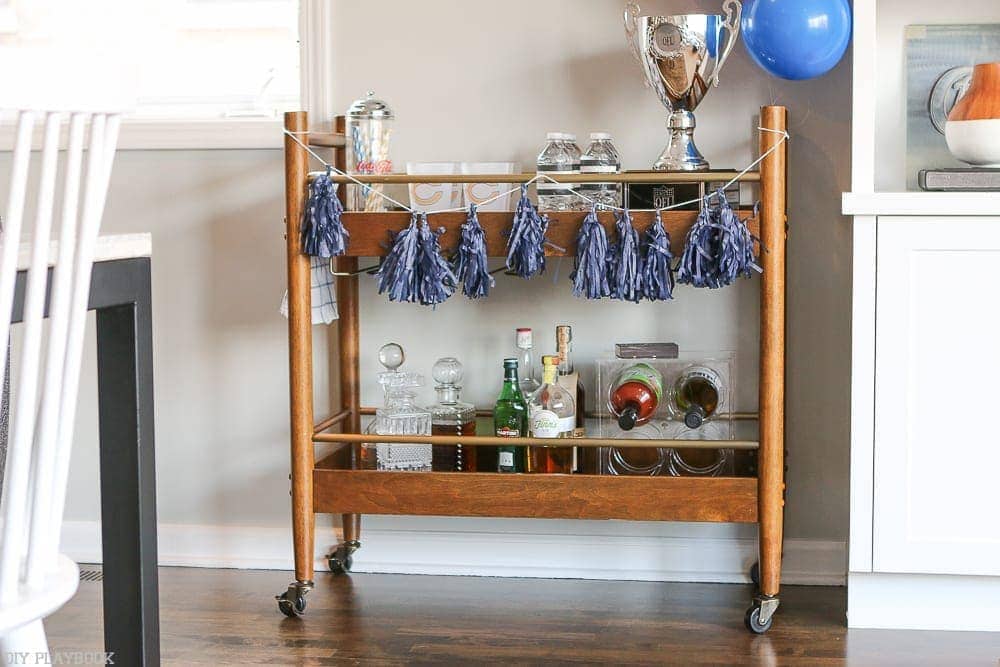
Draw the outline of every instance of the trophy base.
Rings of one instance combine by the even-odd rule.
[[[671,113],[668,119],[667,126],[670,133],[667,144],[652,167],[654,171],[705,171],[710,169],[710,165],[695,145],[693,133],[696,124],[694,116],[690,111],[677,110]]]

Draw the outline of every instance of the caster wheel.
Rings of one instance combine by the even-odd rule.
[[[353,561],[352,554],[361,546],[356,540],[342,544],[338,545],[334,552],[328,556],[328,564],[332,573],[337,574],[344,574],[348,572],[352,569]]]
[[[297,617],[302,615],[306,608],[306,601],[304,596],[300,594],[289,596],[288,591],[276,597],[278,604],[279,611],[287,617]]]
[[[755,562],[750,568],[749,572],[749,576],[751,580],[754,584],[759,586],[760,582],[760,569],[759,562]]]
[[[760,619],[760,614],[761,610],[759,606],[755,605],[747,610],[744,621],[746,626],[749,631],[755,634],[764,634],[771,628],[773,620],[773,616],[768,619],[766,623],[762,623]]]
[[[350,571],[353,563],[352,555],[342,555],[338,548],[338,552],[330,556],[329,555],[328,564],[331,572],[335,574],[345,574]]]

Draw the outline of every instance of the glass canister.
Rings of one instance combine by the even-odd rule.
[[[346,113],[347,164],[348,172],[354,174],[381,174],[392,173],[393,167],[389,149],[395,114],[385,101],[376,98],[373,91],[369,91],[366,97],[353,102]],[[368,186],[348,185],[348,203],[351,210],[371,212],[386,211],[386,201],[380,196],[384,189],[384,184],[375,184]]]

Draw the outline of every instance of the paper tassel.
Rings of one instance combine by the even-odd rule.
[[[421,220],[417,248],[417,302],[423,305],[437,305],[448,299],[455,291],[457,284],[456,278],[449,264],[441,254],[440,243],[440,237],[444,229],[434,230],[430,228],[425,214],[421,214]]]
[[[527,197],[527,184],[521,186],[521,196],[514,215],[512,228],[507,243],[506,267],[520,277],[529,278],[545,271],[545,259],[543,245],[546,241],[545,234],[549,218],[540,215],[537,209]]]
[[[389,301],[406,302],[416,301],[417,266],[418,217],[413,213],[409,226],[394,236],[388,253],[384,258],[377,273],[378,289],[379,294],[388,293]]]
[[[457,253],[453,263],[453,268],[456,279],[462,282],[462,291],[468,298],[479,298],[488,296],[490,290],[494,285],[494,278],[490,275],[487,264],[487,257],[485,233],[479,222],[475,204],[470,204],[467,220],[461,227],[461,238]]]
[[[315,177],[309,187],[309,193],[303,214],[301,230],[303,252],[308,255],[325,259],[342,255],[346,250],[349,234],[342,224],[341,216],[343,208],[336,192],[336,186],[330,177],[330,169],[326,174]]]
[[[717,288],[730,285],[741,275],[749,277],[754,270],[763,270],[755,263],[754,248],[755,241],[745,223],[739,219],[720,190],[718,194],[719,205],[713,209],[706,198],[698,217],[688,234],[685,247],[678,270],[678,282],[699,287]]]
[[[389,301],[402,302],[415,302],[424,305],[435,305],[441,303],[453,294],[456,284],[455,277],[446,261],[440,254],[439,232],[431,231],[425,214],[414,213],[409,226],[394,236],[390,251],[383,260],[377,273],[379,293],[388,293]]]
[[[617,239],[611,249],[608,270],[608,278],[611,298],[637,303],[642,297],[642,281],[643,259],[640,253],[638,233],[633,226],[628,210],[617,213],[616,224]]]
[[[589,299],[599,299],[610,295],[611,290],[608,281],[608,269],[609,249],[606,233],[599,221],[594,206],[583,221],[577,236],[577,250],[574,262],[574,269],[570,276],[573,286],[573,294],[578,297],[582,296]]]
[[[673,298],[674,277],[671,267],[673,256],[671,252],[671,240],[662,223],[659,212],[657,210],[654,222],[645,232],[643,244],[644,248],[644,256],[641,286],[644,298],[653,301],[665,301]]]

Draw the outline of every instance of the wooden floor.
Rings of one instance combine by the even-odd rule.
[[[305,665],[437,663],[472,664],[487,662],[718,665],[991,665],[1000,665],[1000,633],[846,631],[844,588],[786,587],[771,632],[757,637],[744,630],[742,618],[751,594],[750,586],[356,574],[338,577],[320,572],[304,618],[290,620],[279,615],[272,597],[286,586],[290,576],[287,572],[161,568],[162,649],[164,665],[298,664]],[[47,622],[52,651],[101,650],[100,582],[81,582],[78,596]]]

